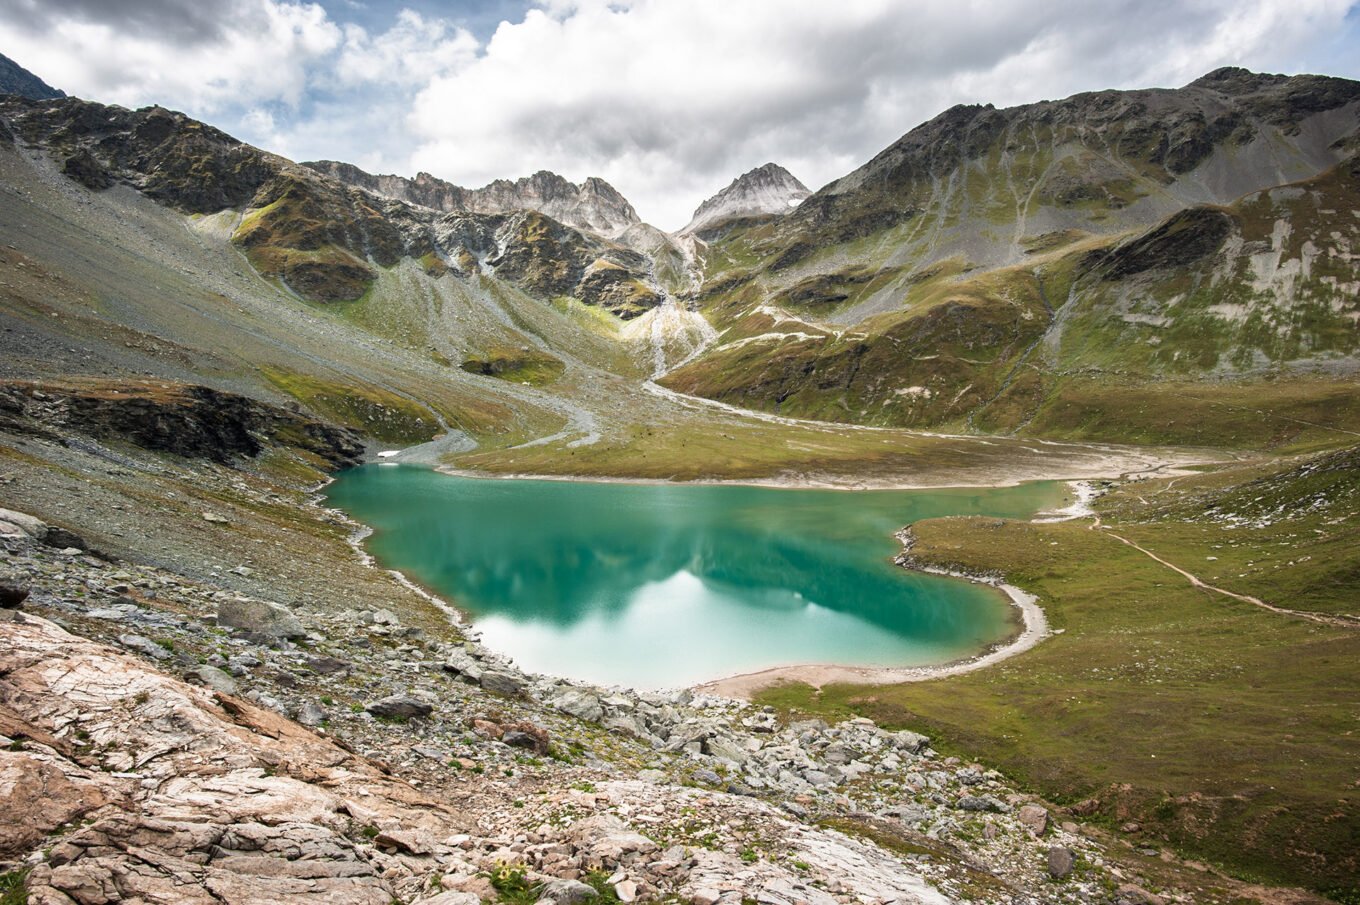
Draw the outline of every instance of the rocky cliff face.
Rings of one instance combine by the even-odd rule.
[[[0,53],[0,94],[12,94],[35,100],[51,99],[66,97],[64,92],[49,85],[41,79],[4,55]]]
[[[135,111],[68,98],[38,101],[10,97],[0,100],[0,113],[17,137],[62,161],[67,175],[98,191],[118,181],[130,185],[157,201],[189,214],[215,213],[223,209],[244,207],[268,180],[288,166],[284,159],[245,145],[219,130],[158,106]]]
[[[719,193],[703,202],[696,210],[690,222],[679,232],[683,235],[701,234],[704,229],[728,220],[746,217],[781,216],[789,212],[811,194],[805,186],[784,168],[774,163],[768,163],[738,177]]]
[[[53,437],[66,431],[184,457],[206,459],[223,464],[259,455],[267,447],[290,447],[315,456],[328,467],[336,469],[358,464],[365,449],[357,433],[245,397],[204,387],[156,381],[80,380],[0,383],[0,426],[30,435]]]
[[[541,171],[531,176],[514,181],[498,180],[472,193],[470,209],[485,213],[496,213],[518,210],[536,210],[565,224],[612,239],[640,220],[632,206],[615,189],[602,179],[591,177],[578,187],[552,172]]]
[[[641,221],[631,204],[608,183],[595,176],[578,186],[558,175],[545,170],[517,180],[497,180],[479,189],[466,189],[422,172],[413,179],[392,175],[372,175],[350,164],[333,161],[316,161],[303,164],[316,171],[375,193],[448,213],[504,214],[519,211],[536,211],[574,228],[612,239]]]
[[[1195,203],[1228,203],[1244,194],[1311,176],[1339,162],[1356,143],[1360,83],[1334,77],[1257,75],[1240,69],[1221,69],[1182,88],[1095,92],[1003,110],[987,106],[957,106],[916,128],[860,168],[809,197],[781,226],[783,251],[802,243],[843,243],[910,223],[917,238],[901,237],[902,258],[925,264],[959,254],[974,264],[1008,263],[1025,239],[1068,228],[1106,234],[1153,223],[1177,209]],[[993,229],[994,238],[968,238],[981,220],[1013,229]]]

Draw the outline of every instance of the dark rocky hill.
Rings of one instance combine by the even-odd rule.
[[[11,94],[37,100],[65,97],[64,92],[49,85],[40,78],[27,70],[8,57],[0,53],[0,94]]]

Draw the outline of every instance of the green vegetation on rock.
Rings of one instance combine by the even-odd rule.
[[[406,444],[427,441],[438,433],[438,422],[427,407],[379,387],[359,381],[339,382],[277,368],[261,368],[265,377],[279,389],[298,400],[321,416],[355,428],[385,442]]]
[[[564,371],[564,364],[558,358],[524,347],[517,350],[498,348],[484,354],[467,358],[459,366],[466,372],[537,386],[549,384],[558,379]]]

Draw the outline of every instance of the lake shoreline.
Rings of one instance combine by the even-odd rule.
[[[819,478],[792,476],[741,479],[717,478],[675,480],[658,478],[496,472],[443,465],[430,466],[412,462],[449,476],[476,479],[547,481],[567,483],[593,483],[650,486],[741,486],[767,489],[822,490],[846,492],[976,490],[1012,488],[1030,483],[1057,482],[1073,485],[1095,481],[1124,481],[1154,476],[1169,477],[1195,474],[1191,467],[1205,462],[1187,459],[1182,461],[1168,461],[1154,467],[1121,472],[1114,468],[1083,469],[1059,474],[1011,474],[976,483],[966,481],[910,482],[887,480],[839,479],[835,476],[824,475]],[[388,460],[379,464],[395,465],[404,464],[399,460]],[[1067,509],[1046,514],[1057,517]],[[1121,460],[1112,456],[1109,464]],[[1046,513],[1035,513],[1037,518]]]
[[[685,686],[704,693],[737,699],[748,699],[762,689],[781,682],[798,681],[818,687],[834,683],[877,685],[931,680],[980,670],[1029,650],[1051,635],[1046,616],[1034,595],[1004,581],[1000,575],[966,574],[918,563],[911,556],[912,539],[909,526],[894,533],[904,549],[893,558],[898,567],[923,574],[959,579],[995,589],[1004,598],[1010,614],[1011,629],[1002,637],[969,656],[930,666],[863,666],[834,663],[805,663],[763,668],[696,682]],[[481,637],[473,615],[396,569],[388,568],[366,549],[365,542],[375,530],[345,515],[358,528],[349,539],[351,548],[368,566],[384,570],[440,608],[452,623],[471,636]],[[1094,481],[1067,481],[1071,504],[1032,513],[1033,521],[1060,521],[1090,514],[1090,501],[1101,492]],[[715,486],[726,484],[763,487],[770,486],[716,481],[682,483]],[[459,477],[486,477],[435,467],[438,473]],[[616,480],[608,483],[671,484],[680,482]],[[590,479],[571,478],[562,482],[595,482]],[[797,489],[819,489],[802,486]]]
[[[926,681],[970,673],[991,666],[1032,649],[1045,639],[1061,632],[1052,630],[1036,596],[1006,581],[1002,575],[973,573],[924,564],[911,555],[914,537],[909,525],[894,535],[903,544],[903,551],[893,561],[908,571],[955,578],[997,589],[1008,599],[1019,619],[1018,631],[1009,638],[993,643],[977,655],[930,667],[860,667],[832,664],[782,666],[733,675],[692,686],[694,690],[749,701],[761,690],[783,683],[803,683],[819,689],[828,684],[856,684],[870,686]],[[1090,517],[1094,514],[1093,503],[1103,492],[1092,480],[1068,481],[1074,500],[1069,506],[1036,514],[1030,521],[1037,523],[1052,523]]]
[[[894,561],[906,571],[955,578],[996,589],[1005,596],[1019,618],[1018,630],[1008,638],[995,642],[976,655],[934,666],[918,667],[863,667],[833,664],[796,665],[775,667],[730,676],[690,686],[696,691],[749,702],[760,691],[779,684],[802,683],[819,689],[828,684],[884,685],[925,681],[960,675],[983,669],[1032,649],[1053,634],[1037,596],[1005,581],[999,576],[968,573],[921,564],[911,557],[912,534],[909,526],[895,534],[905,549]],[[1077,490],[1078,502],[1071,509],[1083,505],[1090,497],[1082,490]]]

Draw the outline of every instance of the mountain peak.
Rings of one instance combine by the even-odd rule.
[[[0,53],[0,94],[10,94],[17,95],[33,100],[45,100],[66,97],[64,92],[47,84],[43,80],[4,55]]]
[[[812,193],[784,167],[772,162],[768,162],[734,179],[725,189],[701,204],[696,210],[690,223],[679,232],[683,234],[693,234],[720,221],[737,217],[782,214],[790,210]]]
[[[1288,76],[1257,73],[1241,67],[1225,66],[1214,70],[1190,83],[1187,87],[1207,88],[1229,94],[1238,94],[1252,92],[1277,83],[1288,81]]]

